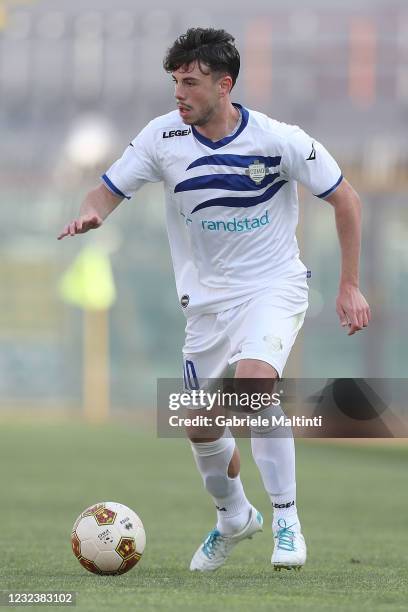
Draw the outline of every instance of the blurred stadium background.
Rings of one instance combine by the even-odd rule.
[[[176,0],[144,3],[131,0],[27,1],[0,0],[0,173],[1,179],[0,410],[16,414],[27,410],[80,411],[83,404],[84,350],[84,313],[60,299],[58,282],[84,246],[98,244],[110,256],[118,298],[108,313],[111,413],[151,407],[155,404],[156,378],[180,376],[184,318],[177,301],[164,222],[162,185],[147,185],[130,202],[124,203],[98,232],[57,243],[56,235],[76,213],[84,194],[150,118],[174,109],[172,83],[162,69],[162,57],[173,40],[189,26],[222,26],[236,36],[242,59],[241,73],[233,99],[289,123],[297,123],[329,148],[364,201],[364,242],[362,262],[362,286],[372,307],[373,320],[370,329],[349,339],[339,327],[335,307],[339,263],[336,233],[330,206],[301,191],[301,220],[298,234],[304,263],[312,270],[310,311],[303,331],[286,373],[306,377],[406,377],[406,325],[408,233],[406,195],[408,180],[408,148],[406,132],[408,109],[408,5],[402,0],[308,1],[307,6],[295,1],[255,0],[251,4],[209,0],[199,9]]]

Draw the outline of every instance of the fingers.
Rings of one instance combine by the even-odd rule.
[[[340,304],[337,304],[336,310],[339,317],[340,323],[342,327],[347,327],[349,323],[348,320],[347,315],[345,311]]]
[[[348,332],[348,336],[354,335],[356,332],[361,330],[362,328],[361,326],[353,324],[350,324],[349,330]]]
[[[361,293],[358,288],[346,288],[342,287],[340,291],[339,295],[336,301],[336,310],[340,320],[341,325],[344,327],[348,327],[348,335],[352,335],[368,326],[371,318],[371,314],[369,306],[363,295]]]
[[[57,239],[60,240],[67,236],[73,236],[77,234],[85,233],[91,229],[96,229],[102,225],[102,219],[97,215],[93,215],[89,217],[81,217],[72,221],[71,223],[66,225],[63,230],[58,236]]]
[[[363,314],[363,310],[357,310],[355,314],[355,322],[357,326],[361,329],[363,328],[364,318]]]
[[[77,233],[82,230],[82,220],[81,223],[79,220],[75,220],[68,224],[66,225],[63,230],[58,236],[57,239],[60,240],[65,237],[69,235],[73,236]],[[81,229],[81,230],[78,230],[78,224]]]
[[[367,303],[366,304],[356,311],[356,320],[360,329],[367,327],[369,323],[371,318],[371,314],[370,309]]]
[[[347,312],[341,306],[337,306],[337,313],[339,317],[341,326],[344,328],[348,328],[348,335],[354,335],[356,331],[359,331],[368,325],[368,321],[364,316],[363,311],[356,312],[352,311]]]
[[[363,327],[367,327],[369,323],[370,319],[370,316],[369,309],[365,309],[362,315]]]
[[[58,240],[60,240],[69,235],[69,225],[66,225],[63,230],[57,237]]]
[[[66,231],[64,227],[64,230],[57,236],[57,240],[61,240],[62,239],[66,236]]]
[[[348,335],[352,335],[356,332],[361,330],[367,327],[370,321],[371,317],[371,313],[368,306],[350,314],[349,330]]]
[[[96,228],[100,227],[101,224],[102,226],[102,220],[99,216],[95,215],[89,219],[89,223],[91,227],[96,229]]]
[[[367,303],[367,306],[364,311],[364,326],[367,326],[369,323],[371,319],[371,313],[370,308]]]
[[[366,312],[366,309],[362,307],[350,313],[350,327],[348,335],[352,335],[356,332],[361,330],[368,325],[368,320]]]

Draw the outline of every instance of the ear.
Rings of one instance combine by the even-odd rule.
[[[219,89],[220,97],[224,97],[229,94],[232,88],[233,84],[233,83],[232,79],[230,75],[225,75],[219,79]]]

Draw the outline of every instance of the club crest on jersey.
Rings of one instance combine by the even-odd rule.
[[[265,176],[269,174],[270,172],[269,168],[266,167],[264,163],[260,162],[259,160],[255,160],[245,171],[246,176],[247,175],[257,184],[261,183]]]

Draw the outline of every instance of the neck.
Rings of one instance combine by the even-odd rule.
[[[236,126],[240,116],[239,110],[230,102],[227,106],[212,117],[208,121],[205,125],[195,127],[198,132],[205,137],[215,142],[229,135],[233,131]]]

